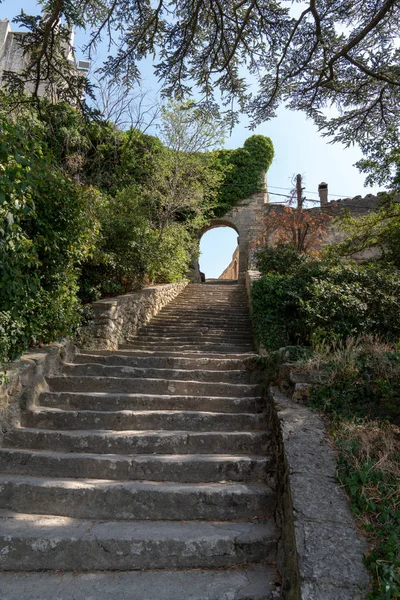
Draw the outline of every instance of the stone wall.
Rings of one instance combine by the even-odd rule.
[[[110,350],[117,349],[119,343],[123,343],[136,335],[140,327],[144,325],[166,305],[172,300],[186,287],[186,283],[151,286],[140,291],[101,300],[93,303],[93,317],[87,326],[82,332],[80,338],[80,346],[89,349],[106,349]]]
[[[246,275],[246,271],[251,260],[252,248],[252,243],[257,237],[261,230],[263,223],[263,218],[265,211],[265,207],[268,202],[268,195],[266,191],[254,193],[250,198],[244,200],[230,210],[221,218],[213,219],[208,226],[201,231],[199,237],[199,241],[203,234],[212,229],[220,227],[232,227],[238,234],[239,258],[239,264],[238,279],[244,281]],[[197,264],[195,265],[192,272],[191,277],[194,282],[200,282],[200,272]]]
[[[341,200],[336,200],[329,202],[323,208],[319,207],[304,209],[312,213],[320,213],[322,210],[331,216],[332,220],[328,226],[327,235],[322,244],[326,245],[338,243],[344,241],[348,235],[346,232],[340,230],[335,222],[335,217],[339,216],[343,210],[348,210],[352,216],[356,218],[363,216],[376,209],[380,200],[379,196],[369,194],[364,197],[358,196]],[[353,254],[351,258],[359,262],[379,257],[381,250],[378,248],[369,248],[361,252]],[[269,211],[284,212],[285,206],[281,204],[274,204],[272,203],[265,206],[265,215],[267,216]],[[274,233],[271,232],[268,239],[268,245],[274,244]]]
[[[21,411],[34,405],[40,393],[48,389],[45,376],[60,373],[63,362],[71,362],[77,349],[68,339],[62,342],[51,344],[43,348],[39,348],[23,354],[19,360],[7,364],[5,380],[0,386],[0,445],[1,447],[4,434],[10,429],[20,424]]]
[[[272,447],[275,455],[278,507],[277,521],[282,533],[278,551],[278,567],[282,575],[283,597],[288,600],[364,600],[369,586],[369,576],[362,560],[367,550],[367,543],[355,526],[346,495],[336,479],[336,457],[330,445],[322,418],[304,406],[294,403],[276,388],[270,388],[267,410],[273,433]]]
[[[218,279],[225,280],[234,280],[238,279],[239,263],[239,247],[238,245],[232,256],[232,260],[228,266],[219,277]]]
[[[28,56],[24,54],[21,41],[26,32],[17,31],[13,32],[8,19],[0,19],[0,88],[3,84],[3,74],[5,70],[14,73],[20,73],[28,66],[29,60]],[[69,43],[65,40],[62,44],[66,53],[68,60],[75,65],[77,74],[86,75],[87,70],[81,68],[76,64],[74,52],[74,35],[72,31]],[[58,94],[57,89],[42,81],[39,86],[38,91],[39,97],[50,97],[54,100],[57,100]],[[35,87],[34,83],[27,83],[25,86],[25,92],[32,93]]]

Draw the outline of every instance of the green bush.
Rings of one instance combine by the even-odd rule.
[[[294,271],[308,260],[307,259],[306,255],[298,253],[295,246],[289,244],[279,243],[276,247],[265,246],[255,251],[255,261],[257,269],[263,274],[271,273],[284,275]]]
[[[89,210],[93,194],[74,182],[56,167],[41,137],[41,131],[32,127],[32,122],[21,119],[17,126],[3,115],[0,115],[0,279],[0,308],[2,312],[1,327],[4,338],[1,347],[0,361],[14,359],[31,344],[49,342],[72,332],[79,323],[77,289],[78,267],[89,251],[93,240],[93,224]]]
[[[112,197],[104,197],[98,202],[96,216],[100,224],[101,232],[95,251],[88,261],[83,265],[80,283],[81,297],[84,302],[89,302],[102,297],[116,295],[142,288],[145,283],[149,281],[156,283],[175,282],[182,281],[186,275],[195,250],[195,243],[182,223],[172,222],[161,228],[156,225],[155,220],[157,209],[143,194],[139,187],[132,186]]]
[[[335,264],[320,262],[312,262],[302,266],[293,273],[285,275],[267,274],[255,283],[252,290],[254,330],[257,337],[268,350],[275,350],[283,346],[299,344],[309,346],[323,341],[332,342],[346,339],[350,336],[369,335],[379,336],[384,340],[397,340],[400,336],[400,321],[399,317],[400,297],[400,277],[398,271],[383,269],[377,265]]]

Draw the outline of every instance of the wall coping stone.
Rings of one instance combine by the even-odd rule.
[[[41,348],[36,348],[29,350],[21,356],[19,360],[5,364],[6,375],[5,379],[0,385],[0,448],[2,444],[4,434],[9,430],[20,425],[21,419],[21,411],[34,406],[40,393],[48,390],[46,376],[60,373],[64,361],[71,362],[77,350],[75,346],[68,338],[59,342],[50,344]]]
[[[249,269],[251,270],[247,270],[245,277],[245,282],[248,299],[250,313],[252,318],[252,307],[251,292],[254,282],[260,279],[262,275],[260,271],[253,269]],[[254,339],[258,352],[260,356],[267,356],[267,352],[263,344]]]
[[[355,525],[345,493],[336,480],[336,456],[330,445],[322,418],[304,406],[292,402],[277,387],[271,387],[269,393],[272,409],[276,416],[275,430],[281,471],[278,475],[278,484],[283,492],[279,513],[283,534],[279,552],[285,598],[296,600],[364,600],[369,584],[369,575],[363,563],[363,557],[367,550],[367,543]]]
[[[113,350],[117,349],[119,344],[123,343],[136,336],[140,328],[144,325],[164,307],[183,291],[187,283],[174,283],[150,286],[138,291],[110,298],[101,299],[92,304],[93,316],[86,327],[81,330],[79,338],[79,346],[87,349],[98,349]]]

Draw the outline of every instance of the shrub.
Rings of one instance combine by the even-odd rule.
[[[76,284],[79,264],[90,250],[95,229],[89,211],[92,198],[91,192],[76,184],[54,165],[40,132],[22,118],[17,126],[4,116],[0,114],[0,130],[2,141],[0,148],[0,306],[2,313],[1,325],[5,341],[2,345],[0,360],[14,359],[30,345],[36,343],[46,343],[72,332],[78,324],[79,319],[76,309],[78,305]]]
[[[269,351],[288,345],[314,345],[324,340],[331,342],[345,339],[349,337],[368,334],[378,336],[385,340],[397,340],[400,336],[399,304],[400,300],[400,277],[398,272],[385,269],[373,264],[364,266],[312,262],[301,266],[296,272],[285,275],[267,274],[254,284],[252,292],[254,330],[257,337]]]
[[[141,189],[134,185],[118,193],[115,198],[105,197],[98,203],[96,214],[100,224],[101,232],[95,251],[91,257],[83,266],[80,284],[82,301],[89,302],[105,296],[112,296],[139,289],[149,280],[155,283],[176,282],[184,280],[193,256],[195,245],[183,223],[172,222],[160,229],[154,221],[156,208],[142,193]]]
[[[375,338],[369,337],[363,337],[358,339],[348,338],[346,342],[341,342],[331,346],[323,345],[313,357],[312,362],[322,362],[327,373],[327,379],[324,384],[314,388],[311,393],[310,402],[311,406],[322,410],[333,417],[364,420],[366,418],[395,420],[400,417],[400,354],[394,345],[382,342]]]
[[[306,255],[298,253],[295,247],[291,244],[278,243],[276,247],[265,246],[256,250],[254,257],[257,269],[263,274],[271,273],[284,275],[294,271],[308,260],[307,259]]]

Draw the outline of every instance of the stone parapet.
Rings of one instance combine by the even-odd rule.
[[[262,275],[258,270],[247,270],[245,277],[245,283],[247,294],[248,299],[249,309],[252,319],[253,319],[252,303],[251,292],[254,282],[260,279]],[[256,345],[258,353],[262,356],[266,356],[267,354],[265,347],[258,340],[254,338],[254,341]]]
[[[20,424],[21,411],[33,406],[41,392],[49,389],[45,379],[49,375],[58,374],[61,370],[64,361],[71,362],[76,352],[76,348],[68,339],[58,343],[51,344],[42,348],[33,349],[23,354],[18,361],[11,362],[6,365],[6,373],[0,386],[0,448],[5,433]]]
[[[304,406],[294,403],[276,388],[271,387],[268,406],[269,418],[273,428],[273,445],[277,470],[278,524],[281,528],[282,534],[278,556],[278,566],[283,577],[283,597],[288,600],[365,600],[370,578],[362,560],[367,550],[367,544],[355,526],[344,491],[336,481],[336,457],[330,445],[322,418]]]
[[[92,306],[93,315],[90,321],[80,334],[80,346],[87,349],[101,349],[112,350],[117,349],[119,344],[125,342],[136,335],[139,329],[144,325],[166,305],[184,290],[188,283],[179,283],[151,286],[139,291],[111,298],[104,299],[94,302]]]

